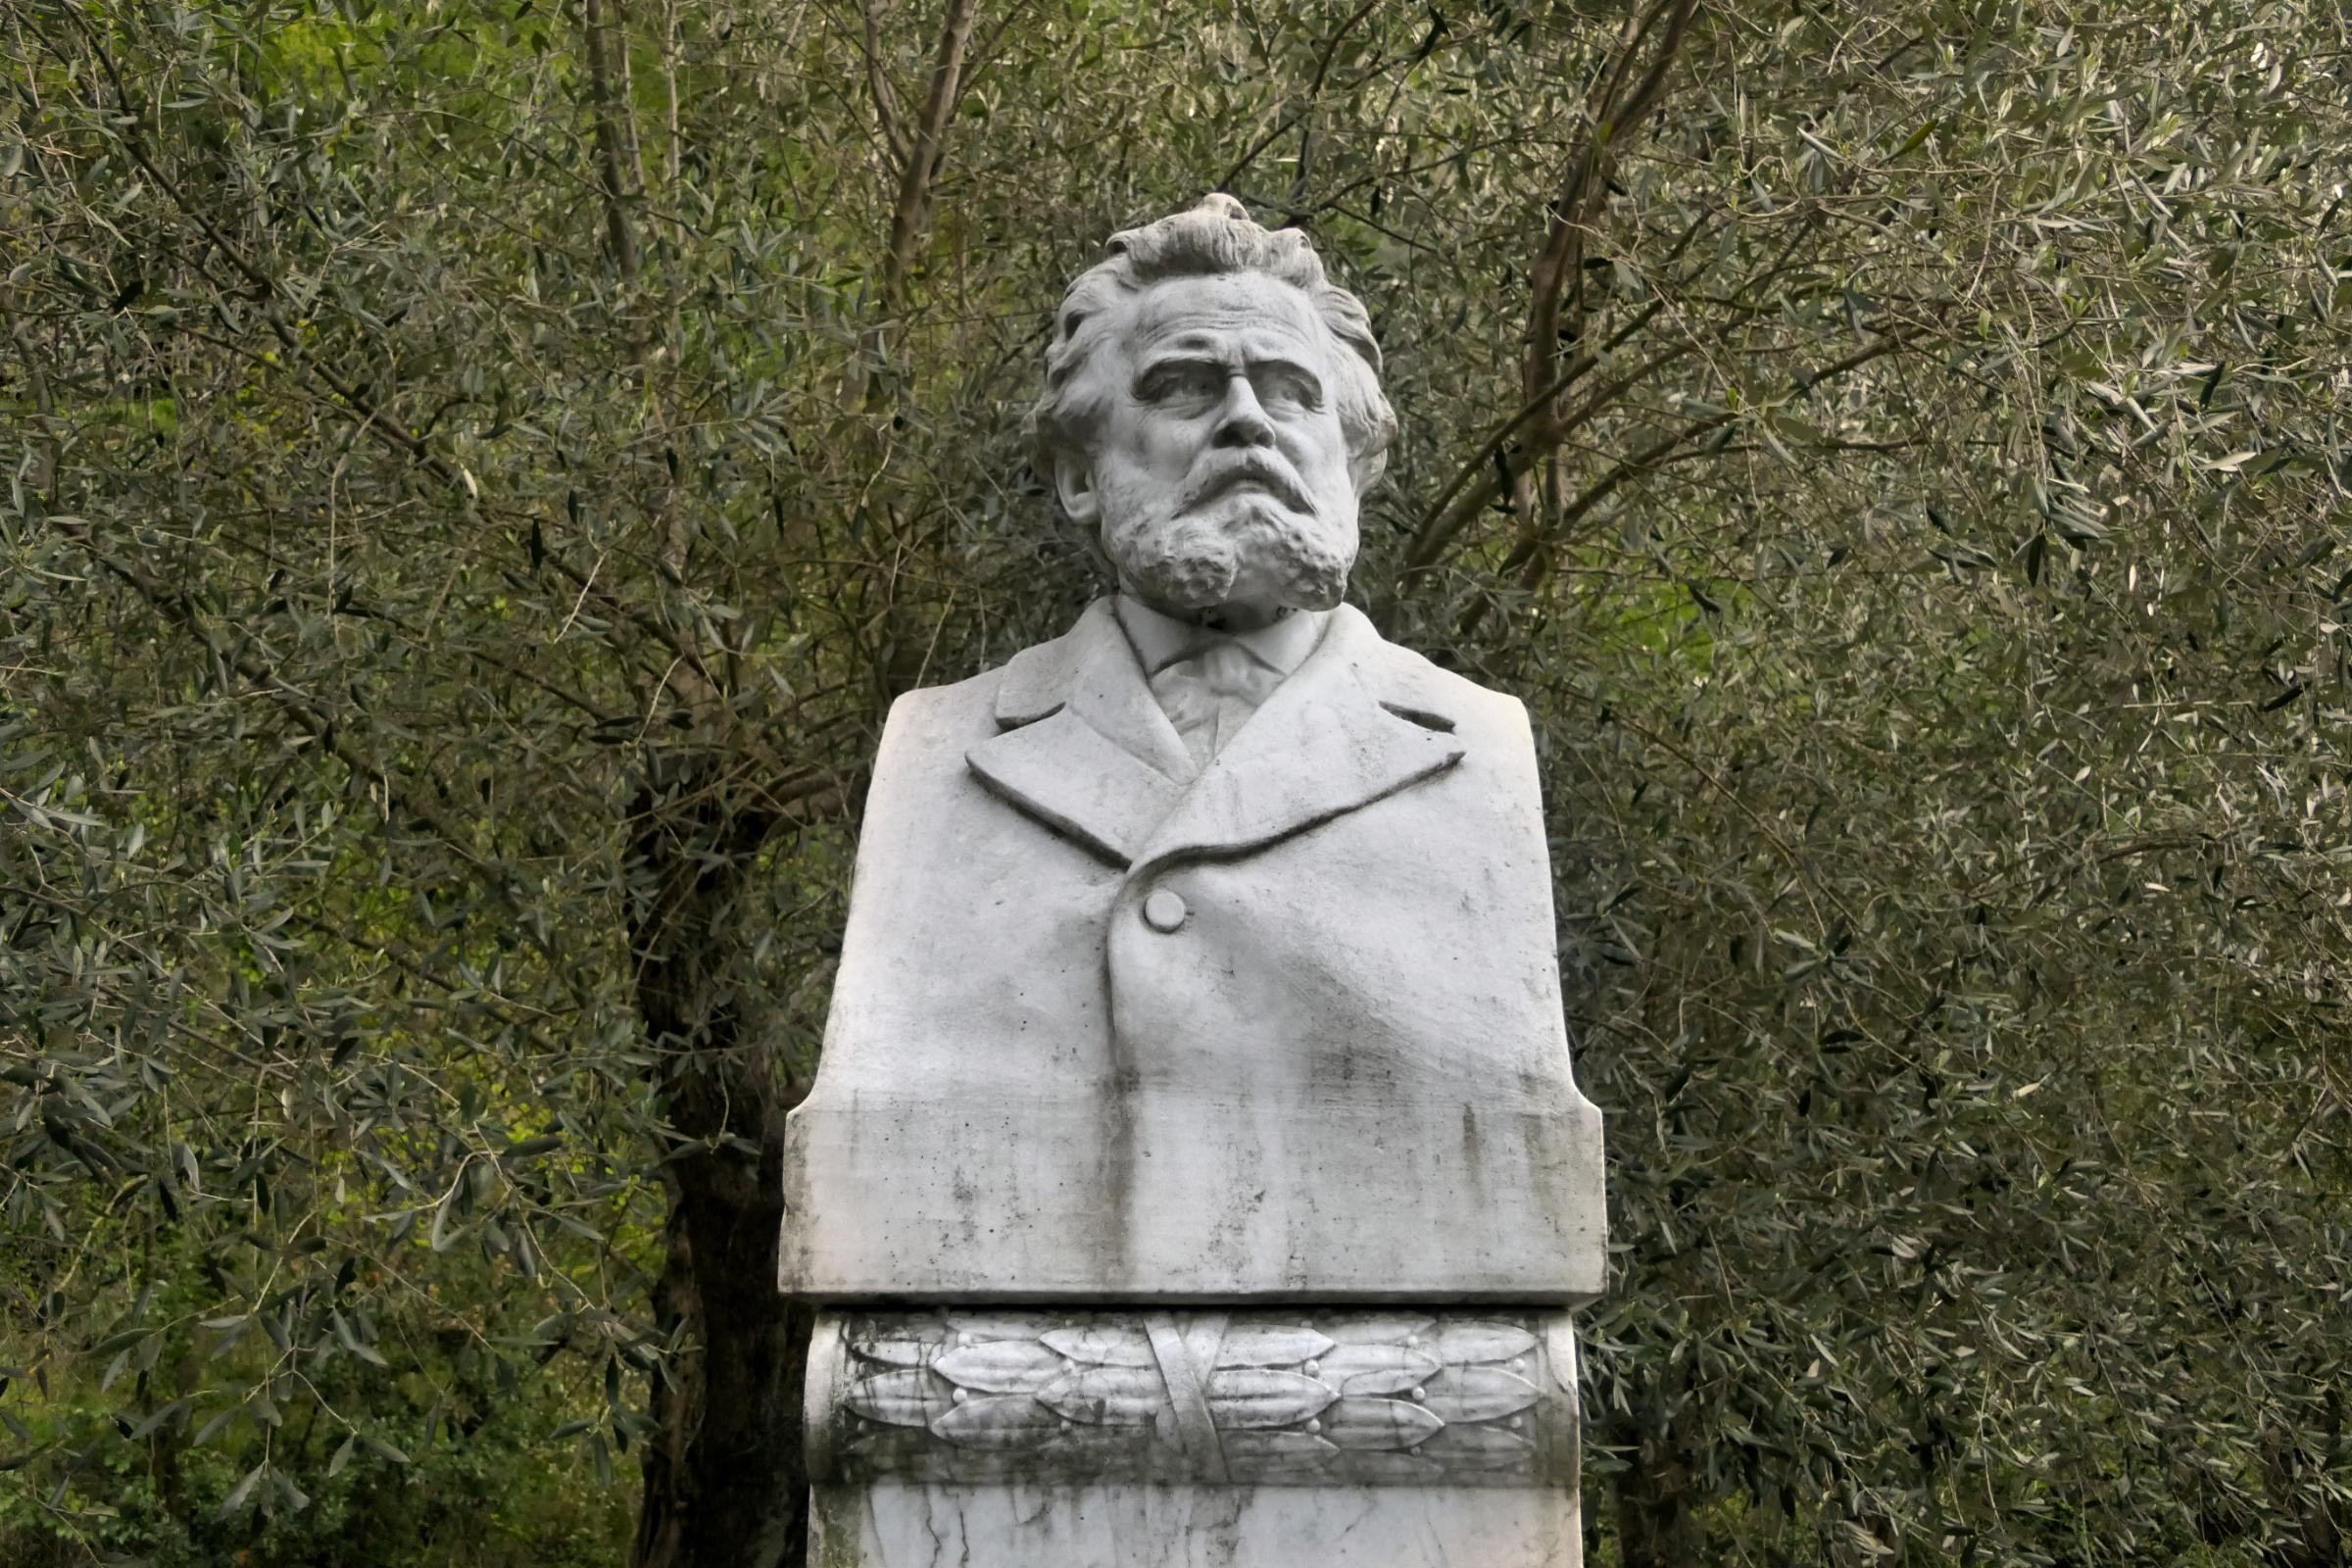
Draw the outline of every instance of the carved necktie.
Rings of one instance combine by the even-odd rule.
[[[1280,672],[1257,659],[1247,647],[1230,637],[1215,637],[1152,676],[1152,691],[1172,722],[1197,766],[1204,766],[1262,703],[1282,677]]]

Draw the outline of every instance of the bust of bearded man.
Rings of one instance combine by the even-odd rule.
[[[787,1124],[781,1285],[818,1301],[1474,1301],[1574,1304],[1599,1293],[1603,1269],[1599,1115],[1571,1081],[1535,750],[1524,707],[1386,641],[1344,597],[1357,546],[1357,511],[1396,431],[1365,309],[1327,276],[1303,233],[1263,229],[1229,196],[1114,237],[1057,311],[1032,434],[1060,508],[1096,537],[1118,581],[1066,634],[959,684],[908,693],[892,708],[871,779],[844,950],[815,1088]]]

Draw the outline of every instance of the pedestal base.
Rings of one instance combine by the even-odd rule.
[[[1124,1484],[1078,1486],[883,1483],[817,1486],[812,1516],[812,1568],[1581,1568],[1581,1543],[1576,1494],[1561,1490],[1410,1486],[1275,1487]]]
[[[1579,1568],[1576,1354],[1568,1318],[1558,1312],[1382,1309],[1031,1311],[961,1308],[819,1317],[808,1363],[808,1431],[814,1568]]]

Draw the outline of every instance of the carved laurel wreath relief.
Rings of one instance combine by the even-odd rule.
[[[1294,1485],[1432,1483],[1486,1486],[1574,1485],[1576,1462],[1575,1350],[1564,1314],[1436,1316],[1406,1312],[1185,1313],[1145,1311],[1063,1314],[974,1310],[820,1317],[809,1365],[810,1474],[824,1482],[884,1477],[938,1480],[1145,1480]]]

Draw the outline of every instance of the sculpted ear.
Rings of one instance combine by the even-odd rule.
[[[1101,512],[1100,500],[1094,486],[1090,464],[1081,454],[1065,452],[1055,456],[1054,481],[1058,501],[1072,523],[1091,529],[1099,522]]]

